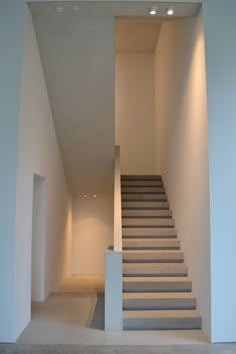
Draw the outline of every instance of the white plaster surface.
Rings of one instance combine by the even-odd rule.
[[[70,200],[54,127],[51,110],[46,87],[33,25],[30,13],[27,8],[25,28],[25,38],[21,93],[21,107],[19,125],[18,163],[17,178],[16,205],[15,264],[14,278],[15,282],[14,296],[15,300],[15,335],[18,336],[30,320],[31,312],[31,261],[32,227],[33,190],[33,175],[36,174],[45,178],[45,210],[46,208],[44,249],[41,263],[43,268],[44,284],[43,299],[67,277],[71,274],[70,264],[71,228]]]
[[[185,257],[185,261],[189,269],[189,273],[193,281],[193,291],[197,297],[197,308],[202,316],[203,330],[210,339],[211,333],[211,314],[210,240],[209,190],[208,181],[208,137],[206,103],[206,83],[204,38],[202,16],[201,11],[199,16],[194,18],[175,21],[163,24],[160,33],[155,55],[155,79],[156,85],[155,89],[156,109],[156,174],[162,174],[174,220]]]

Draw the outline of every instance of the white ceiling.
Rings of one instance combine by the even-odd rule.
[[[114,134],[114,66],[115,44],[114,21],[115,17],[134,16],[142,17],[147,15],[153,2],[79,1],[40,1],[30,0],[29,4],[34,22],[51,105],[57,134],[65,170],[70,190],[73,194],[90,193],[104,193],[112,191],[113,185]],[[147,50],[152,49],[161,24],[149,24],[146,29],[132,28],[133,43],[140,48],[145,45]],[[173,1],[176,16],[192,16],[198,13],[200,4],[191,3],[185,4]],[[158,3],[159,14],[162,19],[165,14],[166,3]],[[54,10],[59,5],[64,7],[63,13],[59,14]],[[76,4],[80,5],[80,10],[77,14],[71,8]],[[144,40],[149,32],[150,42]],[[142,37],[142,43],[137,41],[137,37]],[[124,38],[127,27],[122,29]],[[146,34],[147,35],[137,34],[136,30]],[[131,45],[126,43],[126,47]]]

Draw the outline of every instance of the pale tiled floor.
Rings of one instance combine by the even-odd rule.
[[[103,315],[104,307],[104,300],[103,295],[104,285],[104,281],[102,277],[74,277],[65,281],[58,290],[58,292],[49,296],[45,303],[34,303],[32,307],[32,320],[20,337],[16,343],[21,344],[70,345],[104,345],[108,346],[117,345],[180,345],[203,344],[208,343],[207,339],[202,332],[198,330],[182,331],[130,331],[106,332],[103,330],[104,324],[104,319]]]

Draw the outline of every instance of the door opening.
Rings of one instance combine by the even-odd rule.
[[[31,302],[43,302],[45,299],[45,280],[44,282],[45,274],[45,214],[45,178],[35,174],[33,184],[33,202],[32,225],[32,247],[31,270]]]

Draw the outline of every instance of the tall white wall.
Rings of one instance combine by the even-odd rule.
[[[121,149],[121,173],[126,174],[155,174],[155,121],[154,98],[154,53],[116,53],[116,59],[115,82],[115,137],[116,145],[120,145]]]
[[[236,29],[236,2],[232,0],[221,1],[217,0],[209,0],[204,3],[203,11],[205,35],[207,79],[208,113],[209,163],[210,191],[211,219],[211,267],[212,297],[211,301],[212,315],[212,342],[236,342],[236,308],[235,304],[236,284],[235,272],[236,268],[236,259],[235,255],[236,243],[235,231],[236,169],[235,157],[236,153],[236,140],[235,136],[236,130],[236,49],[235,43]]]
[[[34,28],[29,10],[27,9],[26,18],[24,52],[21,93],[21,107],[19,125],[18,166],[17,174],[16,205],[15,264],[15,289],[14,293],[15,303],[15,337],[17,337],[30,320],[31,312],[31,260],[32,226],[33,186],[33,177],[34,173],[45,178],[45,204],[46,212],[44,242],[45,250],[41,260],[45,275],[44,282],[44,300],[51,291],[56,289],[60,282],[71,273],[70,264],[71,230],[70,197],[68,191],[54,127],[51,111],[38,49]]]
[[[20,84],[23,52],[24,30],[25,1],[21,0],[17,1],[13,0],[1,0],[0,5],[0,92],[0,181],[0,198],[1,202],[0,213],[0,342],[9,342],[14,341],[15,337],[14,332],[14,263],[15,223],[15,211],[17,159],[19,114],[20,94]]]
[[[73,275],[104,275],[104,265],[105,251],[109,246],[113,244],[113,195],[106,194],[102,195],[98,195],[95,199],[90,195],[86,198],[83,197],[73,198],[73,262],[72,260],[73,267],[72,269]]]
[[[208,137],[207,124],[204,37],[201,12],[197,18],[185,19],[166,23],[162,25],[161,31],[155,54],[156,110],[156,143],[157,161],[156,172],[162,174],[178,232],[182,247],[185,253],[185,261],[189,268],[189,274],[193,280],[193,291],[197,297],[197,306],[202,316],[204,333],[210,338],[211,334],[210,324],[211,314],[210,301],[211,293],[210,280],[210,242],[209,209],[208,162]]]

